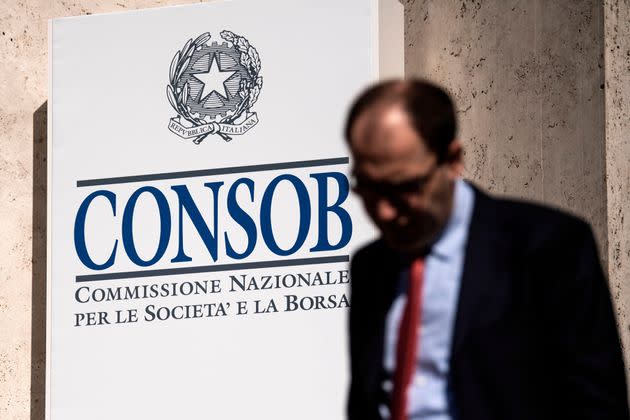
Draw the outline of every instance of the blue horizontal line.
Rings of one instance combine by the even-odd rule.
[[[296,266],[301,265],[308,265],[332,263],[340,263],[349,261],[349,255],[336,256],[307,258],[290,259],[252,262],[213,265],[190,267],[134,271],[81,275],[76,276],[76,283],[86,282],[135,278],[152,277],[186,274],[191,274],[252,269]]]
[[[335,158],[312,160],[253,165],[223,168],[217,168],[201,170],[162,173],[119,177],[95,179],[81,180],[77,181],[77,187],[83,187],[126,183],[151,181],[171,179],[222,175],[288,169],[349,164],[349,157],[343,157],[341,158]]]

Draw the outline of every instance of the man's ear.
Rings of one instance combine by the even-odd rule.
[[[461,141],[458,139],[454,139],[449,145],[448,149],[447,154],[446,162],[448,166],[450,175],[454,178],[456,178],[462,175],[464,167],[463,164],[463,147]]]

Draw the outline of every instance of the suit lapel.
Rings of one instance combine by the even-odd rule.
[[[363,267],[366,271],[356,274],[359,280],[373,282],[364,289],[370,296],[360,300],[363,306],[360,311],[360,325],[356,329],[357,336],[361,337],[357,342],[362,346],[358,351],[361,356],[361,369],[360,375],[365,375],[363,381],[363,396],[366,401],[362,402],[372,409],[367,412],[378,413],[378,404],[387,399],[382,393],[381,384],[384,378],[383,363],[383,356],[385,329],[385,320],[389,309],[395,297],[398,276],[400,268],[400,260],[397,254],[379,240],[368,257],[370,262]]]
[[[378,341],[381,345],[384,343],[385,325],[385,320],[388,312],[396,296],[396,294],[401,267],[401,262],[399,256],[381,241],[382,246],[380,255],[382,258],[382,262],[372,274],[383,282],[383,287],[373,289],[377,295],[373,297],[376,304],[374,308],[378,313],[377,318],[381,320],[379,324]],[[379,363],[382,361],[383,353],[382,345],[375,356],[379,358]]]
[[[495,300],[490,297],[496,292],[493,288],[506,286],[501,281],[503,271],[501,267],[505,261],[507,249],[502,238],[501,233],[497,230],[501,223],[496,210],[496,205],[493,199],[481,192],[474,185],[475,195],[475,202],[468,236],[457,308],[452,346],[451,357],[455,357],[471,330],[479,320],[479,312],[488,313],[488,307],[494,304]]]

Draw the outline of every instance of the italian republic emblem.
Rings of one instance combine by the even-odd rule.
[[[205,33],[194,39],[189,39],[181,50],[177,51],[171,62],[169,76],[169,83],[166,87],[167,98],[178,115],[170,119],[168,126],[170,131],[185,139],[191,139],[197,145],[210,135],[217,135],[226,141],[233,140],[231,136],[245,134],[258,123],[257,113],[250,111],[258,98],[262,85],[262,78],[259,74],[261,67],[260,59],[257,51],[246,38],[225,30],[219,33],[224,42],[220,44],[216,42],[209,43],[211,37],[210,33]]]

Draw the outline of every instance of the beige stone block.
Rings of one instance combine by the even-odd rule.
[[[493,192],[546,202],[583,216],[593,224],[600,245],[605,246],[606,214],[605,201],[600,198],[604,190],[603,103],[603,71],[600,53],[603,44],[601,6],[594,0],[553,2],[533,1],[478,1],[466,2],[448,0],[444,1],[406,1],[406,74],[427,78],[449,87],[457,104],[461,136],[466,148],[466,176]]]
[[[611,292],[616,305],[616,311],[626,358],[626,368],[630,378],[630,204],[630,47],[630,2],[619,0],[605,0],[604,4],[605,40],[604,56],[605,60],[605,105],[607,198],[608,206],[608,239],[609,277]]]

